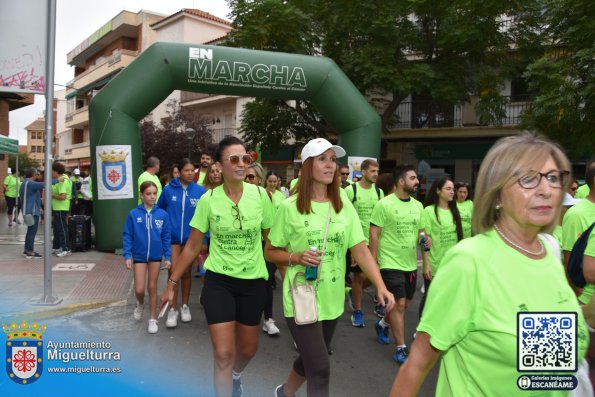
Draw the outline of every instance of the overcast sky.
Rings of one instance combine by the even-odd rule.
[[[57,5],[55,71],[55,90],[63,89],[67,82],[74,78],[74,68],[66,63],[66,55],[80,43],[123,10],[137,12],[142,9],[168,15],[178,12],[183,8],[195,8],[205,11],[222,18],[228,19],[229,9],[225,0],[102,0],[98,1],[66,0],[57,0]],[[10,122],[9,137],[18,138],[21,145],[26,144],[26,132],[24,128],[43,114],[45,107],[45,97],[41,95],[35,95],[35,104],[10,112]]]

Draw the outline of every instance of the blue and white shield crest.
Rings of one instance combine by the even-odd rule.
[[[15,340],[6,342],[6,367],[7,373],[10,379],[19,384],[26,385],[34,382],[41,376],[43,368],[43,342],[39,340]]]
[[[102,162],[102,181],[107,190],[116,191],[121,189],[125,186],[127,178],[126,169],[126,165],[124,161],[118,161],[114,162]]]

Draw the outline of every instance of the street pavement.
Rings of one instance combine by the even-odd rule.
[[[39,299],[44,295],[43,260],[27,260],[22,256],[26,227],[22,225],[8,227],[5,216],[0,220],[0,297],[0,323],[8,325],[12,322],[35,321],[48,325],[44,341],[53,339],[63,341],[105,341],[111,343],[111,351],[118,351],[122,357],[118,364],[121,368],[121,374],[112,374],[110,380],[116,379],[136,388],[139,396],[213,396],[212,379],[213,370],[212,349],[203,310],[198,302],[203,280],[194,277],[190,303],[192,318],[191,323],[180,323],[176,329],[167,329],[162,319],[159,324],[159,332],[154,335],[147,334],[148,304],[141,321],[135,321],[132,317],[135,299],[132,287],[132,274],[124,267],[122,256],[93,250],[75,253],[65,258],[52,257],[52,267],[59,266],[52,273],[52,296],[62,299],[58,305],[37,305]],[[341,318],[332,343],[331,368],[331,396],[387,396],[399,366],[391,359],[395,345],[383,346],[377,343],[373,325],[377,318],[372,311],[373,305],[370,291],[364,295],[365,328],[351,327],[349,307]],[[283,383],[297,354],[285,321],[282,316],[281,285],[280,280],[274,294],[274,317],[281,332],[280,337],[270,337],[262,333],[258,352],[242,376],[244,396],[272,396],[276,385]],[[406,314],[406,336],[409,347],[418,320],[417,311],[421,295],[419,290]],[[430,373],[420,392],[419,396],[434,396],[438,365]],[[93,395],[93,383],[98,378],[89,376],[88,389],[78,391],[75,396]],[[43,253],[43,227],[41,225],[34,248]],[[167,272],[162,270],[159,281],[159,292],[166,286]],[[42,382],[54,374],[45,373],[37,383],[42,386]],[[38,395],[52,396],[47,387]],[[297,394],[305,397],[305,386]],[[114,389],[110,396],[118,396],[118,390]],[[30,385],[23,392],[36,390]]]

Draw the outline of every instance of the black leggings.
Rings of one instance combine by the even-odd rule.
[[[299,375],[306,378],[307,384],[307,397],[325,396],[329,396],[330,368],[330,360],[328,354],[328,350],[338,322],[338,318],[333,320],[324,320],[312,324],[302,325],[297,325],[293,318],[286,318],[289,329],[297,346],[299,354],[293,364],[294,371]]]
[[[273,304],[273,286],[275,283],[275,273],[277,269],[276,265],[272,263],[267,261],[266,265],[268,272],[268,279],[265,284],[266,288],[266,297],[264,309],[264,319],[266,320],[272,318]]]

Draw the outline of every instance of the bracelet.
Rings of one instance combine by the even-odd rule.
[[[291,257],[293,254],[294,253],[290,253],[288,261],[288,266],[290,267],[294,266],[293,265],[291,261]]]
[[[169,280],[168,278],[168,283],[172,283],[172,284],[177,286],[178,284],[179,283],[175,281],[170,278]]]

